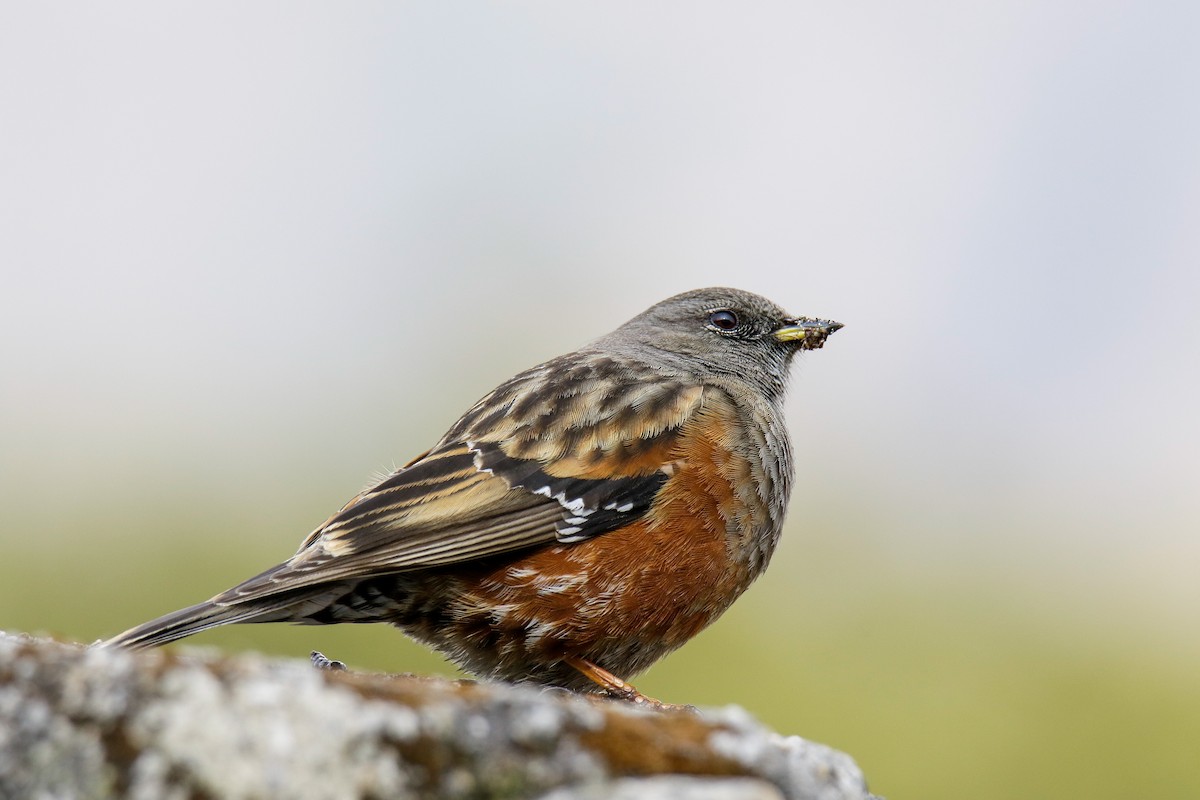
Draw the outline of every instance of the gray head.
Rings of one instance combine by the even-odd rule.
[[[829,334],[841,328],[840,322],[792,316],[764,297],[737,289],[718,287],[690,291],[667,299],[653,306],[593,344],[632,354],[647,348],[656,351],[655,359],[702,378],[709,375],[734,376],[754,385],[770,397],[778,396],[784,389],[788,364],[797,351],[820,348]]]

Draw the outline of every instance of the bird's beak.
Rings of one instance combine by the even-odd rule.
[[[799,349],[817,349],[821,347],[829,335],[843,327],[841,323],[825,320],[801,317],[793,320],[787,320],[788,324],[773,331],[772,335],[779,342],[797,342]]]

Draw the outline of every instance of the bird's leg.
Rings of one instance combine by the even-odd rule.
[[[607,695],[641,705],[645,705],[659,709],[670,709],[678,707],[644,695],[631,685],[607,670],[583,658],[569,656],[564,659],[566,663],[603,688]]]
[[[314,667],[320,670],[333,671],[347,671],[346,663],[336,660],[331,660],[318,651],[312,651],[310,655],[310,659]]]

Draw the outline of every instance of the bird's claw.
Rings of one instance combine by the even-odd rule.
[[[319,670],[334,671],[346,671],[347,667],[344,662],[329,659],[323,654],[315,650],[310,653],[310,659],[313,666]]]

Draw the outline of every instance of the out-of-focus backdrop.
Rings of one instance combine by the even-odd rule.
[[[423,450],[476,398],[515,371],[583,343],[674,292],[719,283],[757,290],[797,313],[840,319],[847,327],[797,368],[788,410],[800,469],[785,539],[769,573],[719,623],[637,682],[644,691],[678,703],[743,705],[772,726],[847,749],[890,798],[1200,796],[1200,413],[1200,12],[1194,2],[982,2],[978,3],[395,3],[7,4],[0,23],[0,627],[91,641],[217,592],[290,554],[302,536],[371,478]],[[198,636],[194,643],[296,656],[316,647],[361,669],[454,673],[441,660],[388,629],[241,627]]]

